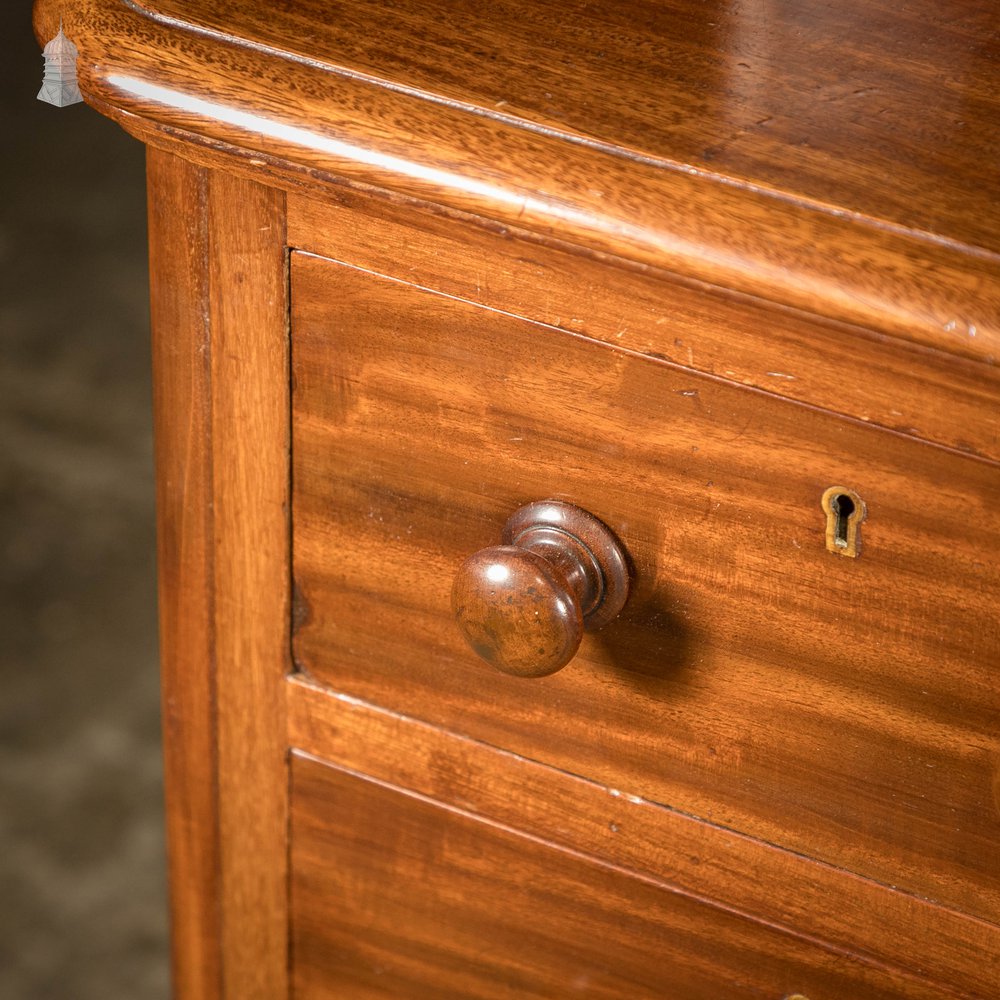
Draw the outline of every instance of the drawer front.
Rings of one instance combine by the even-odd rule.
[[[297,667],[323,684],[370,701],[988,918],[1000,919],[999,648],[997,617],[1000,496],[996,467],[526,321],[306,255],[292,254],[293,451],[293,565],[297,593],[294,651]],[[498,541],[507,516],[529,500],[561,497],[591,511],[617,532],[634,564],[632,595],[618,620],[585,640],[575,660],[551,677],[526,680],[497,674],[468,650],[451,617],[450,591],[464,557]],[[852,488],[867,505],[860,558],[828,552],[822,494],[832,485]]]
[[[642,879],[583,855],[558,850],[536,837],[297,754],[292,760],[291,837],[291,933],[294,994],[300,1000],[390,997],[412,1000],[578,997],[685,1000],[808,997],[812,1000],[945,997],[930,985],[861,962],[690,897],[652,879]]]

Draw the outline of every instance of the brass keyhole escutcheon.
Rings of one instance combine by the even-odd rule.
[[[861,549],[861,536],[860,527],[867,514],[866,504],[855,491],[841,486],[833,486],[826,490],[822,496],[821,505],[827,519],[826,526],[826,546],[829,551],[844,556],[855,558],[859,556]]]

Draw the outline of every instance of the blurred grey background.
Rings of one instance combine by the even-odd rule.
[[[4,1000],[158,1000],[168,995],[167,942],[156,638],[153,504],[143,148],[84,104],[60,109],[36,101],[43,63],[31,31],[29,0],[17,0],[0,10],[4,56],[0,63],[0,583],[0,997]]]

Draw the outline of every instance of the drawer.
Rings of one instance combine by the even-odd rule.
[[[984,917],[1000,919],[1000,689],[997,615],[1000,493],[996,466],[559,330],[297,252],[292,257],[294,659],[313,681],[499,747]],[[508,516],[526,502],[555,496],[586,508],[614,529],[633,562],[632,593],[619,619],[585,639],[577,657],[558,674],[530,680],[499,675],[470,652],[452,620],[450,596],[454,576],[467,554],[497,543]],[[867,506],[857,559],[828,551],[823,495],[832,486],[850,488]]]
[[[655,879],[641,878],[581,853],[558,850],[534,834],[477,818],[462,809],[296,754],[291,767],[291,937],[294,995],[301,1000],[390,997],[412,1000],[594,997],[741,1000],[748,998],[831,1000],[838,998],[944,998],[949,994],[901,973],[853,960],[838,952],[708,904]]]

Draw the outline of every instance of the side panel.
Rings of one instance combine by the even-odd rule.
[[[242,179],[197,168],[168,153],[149,150],[150,225],[153,280],[162,652],[176,996],[181,1000],[221,997],[268,1000],[287,995],[286,763],[282,680],[288,668],[288,507],[287,290],[283,194]]]

